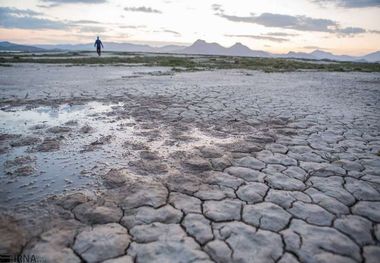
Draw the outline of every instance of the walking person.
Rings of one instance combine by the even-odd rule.
[[[104,47],[100,39],[99,40],[99,36],[97,36],[97,38],[95,42],[94,47],[96,46],[98,56],[101,56],[101,48],[105,48]]]

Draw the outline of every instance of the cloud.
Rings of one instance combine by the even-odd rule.
[[[365,29],[357,27],[345,27],[347,28],[339,29],[337,31],[338,36],[342,36],[342,37],[355,35],[356,34],[366,33],[367,31]]]
[[[125,7],[124,10],[127,11],[136,12],[153,13],[163,13],[159,10],[157,10],[150,7],[140,6],[142,7]]]
[[[278,37],[269,36],[263,35],[226,35],[224,36],[231,37],[246,38],[250,38],[260,40],[265,40],[280,43],[289,41],[289,39]]]
[[[316,50],[330,50],[328,48],[324,48],[319,46],[315,46],[311,45],[312,46],[306,46],[302,47],[305,49]]]
[[[146,26],[144,25],[120,25],[119,28],[126,29],[137,29],[146,28]]]
[[[256,15],[252,14],[249,16],[237,16],[229,15],[222,13],[217,13],[217,15],[230,21],[257,24],[267,27],[275,27],[303,31],[307,31],[330,32],[334,28],[338,26],[337,22],[327,19],[317,19],[305,16],[295,16],[278,14],[268,13],[264,13],[260,15]]]
[[[63,29],[67,27],[67,23],[59,21],[50,20],[50,19],[36,17],[43,14],[27,9],[20,9],[5,7],[0,7],[0,27],[7,28],[33,29]]]
[[[91,20],[74,20],[70,22],[73,22],[71,23],[80,24],[101,24],[100,22]]]
[[[105,3],[109,0],[40,0],[41,2],[46,3],[48,4],[46,5],[38,5],[38,7],[43,8],[47,8],[56,7],[65,4],[100,4]]]
[[[271,33],[266,33],[266,35],[273,36],[282,37],[297,36],[300,34],[293,33],[277,32],[269,32]]]
[[[163,32],[170,33],[174,35],[178,36],[182,35],[180,33],[172,30],[164,29]]]
[[[331,3],[337,6],[345,8],[359,8],[376,7],[380,7],[380,0],[312,0],[312,2],[320,4]]]
[[[104,27],[94,26],[80,26],[78,27],[79,31],[79,32],[84,33],[102,33],[107,31],[108,30]]]
[[[217,8],[215,15],[223,18],[233,22],[249,23],[261,25],[265,27],[279,28],[295,30],[299,31],[320,32],[335,33],[341,36],[345,35],[350,36],[367,32],[364,28],[352,27],[342,28],[339,23],[333,20],[327,19],[314,18],[306,16],[300,16],[302,15],[294,16],[281,14],[267,13],[263,13],[259,15],[256,15],[252,13],[248,16],[238,16],[225,14],[222,8]]]
[[[70,4],[81,4],[79,3],[86,4],[99,4],[107,2],[107,0],[39,0],[42,2],[48,3],[53,5]]]
[[[220,4],[214,4],[211,6],[214,11],[217,11],[224,12],[224,10]]]

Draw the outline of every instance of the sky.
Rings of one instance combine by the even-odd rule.
[[[0,0],[0,41],[9,41],[22,44],[50,44],[91,43],[98,34],[104,42],[123,42],[149,44],[155,46],[171,44],[188,45],[200,38],[208,42],[216,42],[224,46],[231,46],[238,41],[254,50],[263,50],[275,53],[285,53],[289,51],[308,52],[316,49],[320,49],[338,54],[361,55],[380,50],[380,0],[232,0],[36,0]]]

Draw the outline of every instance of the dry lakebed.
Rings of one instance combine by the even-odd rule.
[[[158,65],[76,65],[22,62],[0,67],[0,254],[34,256],[41,262],[164,262],[276,262],[281,263],[304,262],[363,262],[374,263],[380,260],[380,72],[297,71],[273,72],[240,68],[181,69]]]

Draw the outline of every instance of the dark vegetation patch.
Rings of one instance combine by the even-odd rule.
[[[9,63],[35,63],[62,64],[78,66],[81,65],[93,65],[102,66],[106,65],[121,66],[125,66],[137,64],[147,66],[156,66],[171,67],[175,71],[191,71],[221,69],[241,69],[260,70],[266,72],[314,71],[353,72],[351,71],[368,72],[380,72],[380,63],[353,62],[313,61],[295,59],[275,58],[238,57],[220,56],[180,56],[151,54],[115,52],[108,56],[98,57],[85,56],[86,52],[70,52],[60,54],[26,54],[8,55],[0,54],[0,65],[12,65]]]

